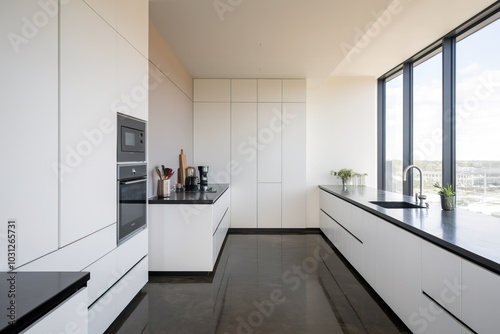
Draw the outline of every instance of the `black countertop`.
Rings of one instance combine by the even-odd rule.
[[[181,192],[171,192],[170,196],[165,198],[160,198],[156,196],[149,198],[149,204],[214,204],[225,191],[229,188],[229,184],[210,184],[207,186],[213,190],[206,192],[185,191]]]
[[[0,323],[0,333],[18,333],[29,326],[59,305],[81,288],[85,287],[90,277],[90,273],[86,272],[0,272],[0,308],[2,312]]]
[[[321,185],[319,188],[381,218],[446,249],[464,258],[500,275],[500,219],[493,217],[471,212],[461,209],[456,209],[452,211],[442,211],[440,203],[430,203],[429,208],[407,209],[387,209],[371,203],[370,201],[404,201],[414,203],[413,197],[362,186],[351,187],[345,192],[341,186]]]

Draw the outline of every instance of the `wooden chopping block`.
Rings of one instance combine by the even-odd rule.
[[[181,149],[181,152],[179,156],[179,167],[178,182],[182,184],[184,187],[185,183],[186,174],[187,162],[186,156],[184,153],[183,149]]]

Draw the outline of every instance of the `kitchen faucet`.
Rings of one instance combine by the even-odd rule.
[[[422,192],[423,186],[423,176],[422,171],[418,166],[414,165],[410,165],[404,169],[403,174],[403,181],[406,181],[407,179],[407,175],[408,171],[412,168],[414,168],[418,170],[420,175],[420,192],[418,197],[416,193],[416,200],[417,202],[420,201],[419,205],[424,206],[424,200],[427,198],[425,194],[424,196]]]

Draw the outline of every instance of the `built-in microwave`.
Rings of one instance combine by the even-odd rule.
[[[128,162],[142,162],[146,161],[146,122],[120,114],[118,114],[117,125],[117,136],[118,134],[117,143],[117,162],[121,163]]]

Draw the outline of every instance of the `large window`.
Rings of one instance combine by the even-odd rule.
[[[442,68],[442,53],[440,52],[421,62],[415,64],[413,71],[413,120],[412,124],[413,128],[413,155],[413,163],[421,168],[423,172],[423,193],[427,195],[429,202],[434,201],[439,201],[439,197],[435,192],[433,186],[435,182],[441,183],[442,177]],[[413,193],[419,192],[419,174],[414,172],[413,175]]]
[[[386,144],[385,148],[386,156],[386,190],[395,192],[402,193],[402,176],[403,148],[402,144],[403,140],[403,116],[402,112],[403,108],[403,88],[402,73],[397,76],[386,83],[386,117],[385,121],[386,127]]]
[[[456,174],[457,206],[478,212],[500,216],[500,47],[497,41],[500,35],[500,19],[492,23],[457,42],[456,51],[457,76],[456,91]]]
[[[461,26],[441,41],[435,43],[379,79],[380,99],[384,99],[379,105],[379,137],[379,188],[409,195],[419,191],[419,173],[413,172],[413,180],[402,182],[402,170],[411,163],[422,168],[424,176],[423,191],[430,201],[440,200],[432,184],[436,182],[444,184],[450,183],[457,191],[457,206],[473,211],[500,216],[500,46],[497,42],[500,31],[500,5],[496,5],[469,21],[468,25]]]

